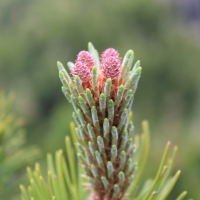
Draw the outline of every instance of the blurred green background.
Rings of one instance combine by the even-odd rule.
[[[136,60],[140,59],[143,71],[133,106],[136,132],[141,132],[140,124],[143,119],[148,119],[150,123],[151,137],[151,149],[145,177],[154,177],[166,142],[170,140],[173,145],[178,145],[179,149],[176,161],[175,170],[181,169],[182,174],[170,198],[174,199],[182,190],[188,190],[188,197],[199,199],[200,195],[199,187],[200,183],[200,25],[200,19],[197,12],[197,18],[190,14],[190,7],[182,1],[178,1],[134,0],[115,0],[106,1],[84,0],[80,1],[60,0],[55,1],[43,0],[0,0],[0,89],[16,92],[16,99],[15,106],[19,115],[25,118],[28,138],[28,144],[38,144],[43,151],[45,156],[46,152],[52,152],[64,146],[64,136],[69,133],[69,123],[71,119],[72,108],[65,99],[60,89],[61,85],[55,61],[60,60],[65,66],[68,61],[74,61],[79,51],[87,49],[87,44],[90,40],[100,52],[110,47],[118,49],[122,58],[128,49],[134,49]]]

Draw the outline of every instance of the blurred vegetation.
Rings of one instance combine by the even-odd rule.
[[[35,158],[39,156],[39,150],[34,146],[25,147],[26,138],[25,137],[24,130],[22,129],[23,121],[21,118],[17,118],[13,112],[12,108],[13,102],[13,94],[6,95],[4,92],[0,91],[0,199],[7,199],[12,200],[17,199],[17,195],[19,194],[19,184],[24,180],[23,178],[25,173],[25,169],[27,164],[31,164]]]
[[[152,138],[151,161],[146,172],[149,176],[155,171],[161,155],[161,150],[168,139],[179,146],[176,165],[176,169],[182,169],[182,173],[175,190],[172,199],[184,189],[188,190],[189,196],[197,200],[200,195],[198,188],[200,184],[200,137],[199,133],[200,109],[200,66],[200,42],[193,36],[191,27],[179,19],[175,9],[171,9],[166,5],[153,0],[97,1],[86,0],[80,1],[59,0],[55,1],[40,0],[0,0],[0,87],[9,90],[15,91],[17,96],[16,105],[18,113],[26,118],[29,144],[39,144],[45,151],[53,152],[64,145],[63,139],[65,135],[69,133],[69,122],[71,118],[72,109],[66,102],[60,90],[60,83],[57,74],[56,61],[59,60],[63,62],[74,61],[79,51],[85,48],[89,41],[93,42],[96,47],[100,52],[109,47],[113,47],[119,50],[122,58],[128,49],[134,49],[137,59],[141,59],[141,64],[143,68],[143,73],[136,96],[134,105],[135,123],[137,130],[142,119],[149,119]]]

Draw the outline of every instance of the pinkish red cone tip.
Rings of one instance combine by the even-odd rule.
[[[87,65],[87,66],[90,70],[94,67],[95,63],[93,58],[91,54],[87,51],[82,51],[78,54],[77,59],[77,61],[79,61]]]
[[[88,82],[91,78],[91,71],[86,64],[80,61],[76,61],[76,62],[74,66],[73,71],[70,73],[74,76],[72,77],[79,76],[82,82],[84,83]]]
[[[106,58],[111,56],[115,57],[115,58],[120,60],[120,57],[118,51],[113,48],[109,48],[107,49],[103,52],[101,56],[101,60],[105,59]]]
[[[109,48],[102,53],[101,58],[101,63],[102,73],[103,77],[107,79],[108,78],[114,79],[118,78],[121,72],[121,66],[119,54],[115,49],[111,48]]]
[[[77,56],[77,59],[75,64],[72,70],[71,74],[72,74],[74,78],[76,75],[80,77],[81,81],[84,83],[88,82],[91,78],[91,71],[93,66],[94,68],[95,63],[93,58],[91,54],[89,52],[85,51],[81,51]]]
[[[112,48],[108,48],[102,53],[101,58],[101,71],[104,78],[110,78],[113,80],[118,78],[121,72],[121,66],[119,54],[116,50]],[[74,76],[79,76],[82,82],[85,83],[89,82],[91,79],[91,71],[95,64],[94,58],[92,56],[88,51],[82,51],[77,55],[77,59],[75,64],[72,70],[71,74]]]

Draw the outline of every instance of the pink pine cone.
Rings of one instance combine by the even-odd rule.
[[[80,61],[77,61],[75,64],[75,65],[72,72],[71,73],[73,76],[74,78],[76,75],[80,77],[80,78],[83,83],[88,82],[91,78],[91,71],[86,64]]]
[[[119,54],[116,50],[112,48],[108,48],[102,53],[101,58],[101,62],[102,74],[104,78],[109,78],[114,79],[118,78],[121,72],[121,67]]]
[[[102,59],[101,67],[102,69],[102,74],[104,78],[109,78],[114,79],[118,78],[121,72],[121,67],[119,59],[113,56],[109,57],[108,57],[104,59]]]
[[[91,54],[87,51],[82,51],[78,54],[77,59],[77,61],[80,61],[87,65],[88,68],[91,69],[94,67],[95,63],[93,58]]]
[[[102,53],[101,58],[102,62],[105,58],[112,56],[115,57],[115,58],[120,60],[119,54],[118,51],[117,51],[113,48],[109,48],[107,49]]]
[[[93,58],[91,54],[89,52],[85,51],[81,51],[77,56],[77,59],[75,64],[71,73],[73,76],[77,76],[76,75],[80,77],[81,81],[84,83],[89,82],[91,78],[91,71],[93,66],[94,68],[95,63]]]

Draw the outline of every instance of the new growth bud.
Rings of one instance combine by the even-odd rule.
[[[108,78],[114,79],[118,78],[121,72],[121,66],[119,54],[115,49],[111,48],[110,48],[106,50],[102,53],[101,60],[102,61],[101,63],[102,73],[103,77],[107,79]]]
[[[89,52],[85,51],[81,51],[78,55],[77,58],[75,65],[73,66],[71,74],[72,74],[74,78],[76,75],[80,77],[81,81],[84,83],[90,81],[91,77],[91,72],[92,68],[95,64],[94,65],[94,60],[92,56]]]
[[[113,48],[109,48],[107,49],[102,53],[101,58],[102,60],[108,57],[112,57],[111,56],[119,59],[120,61],[119,53]]]

